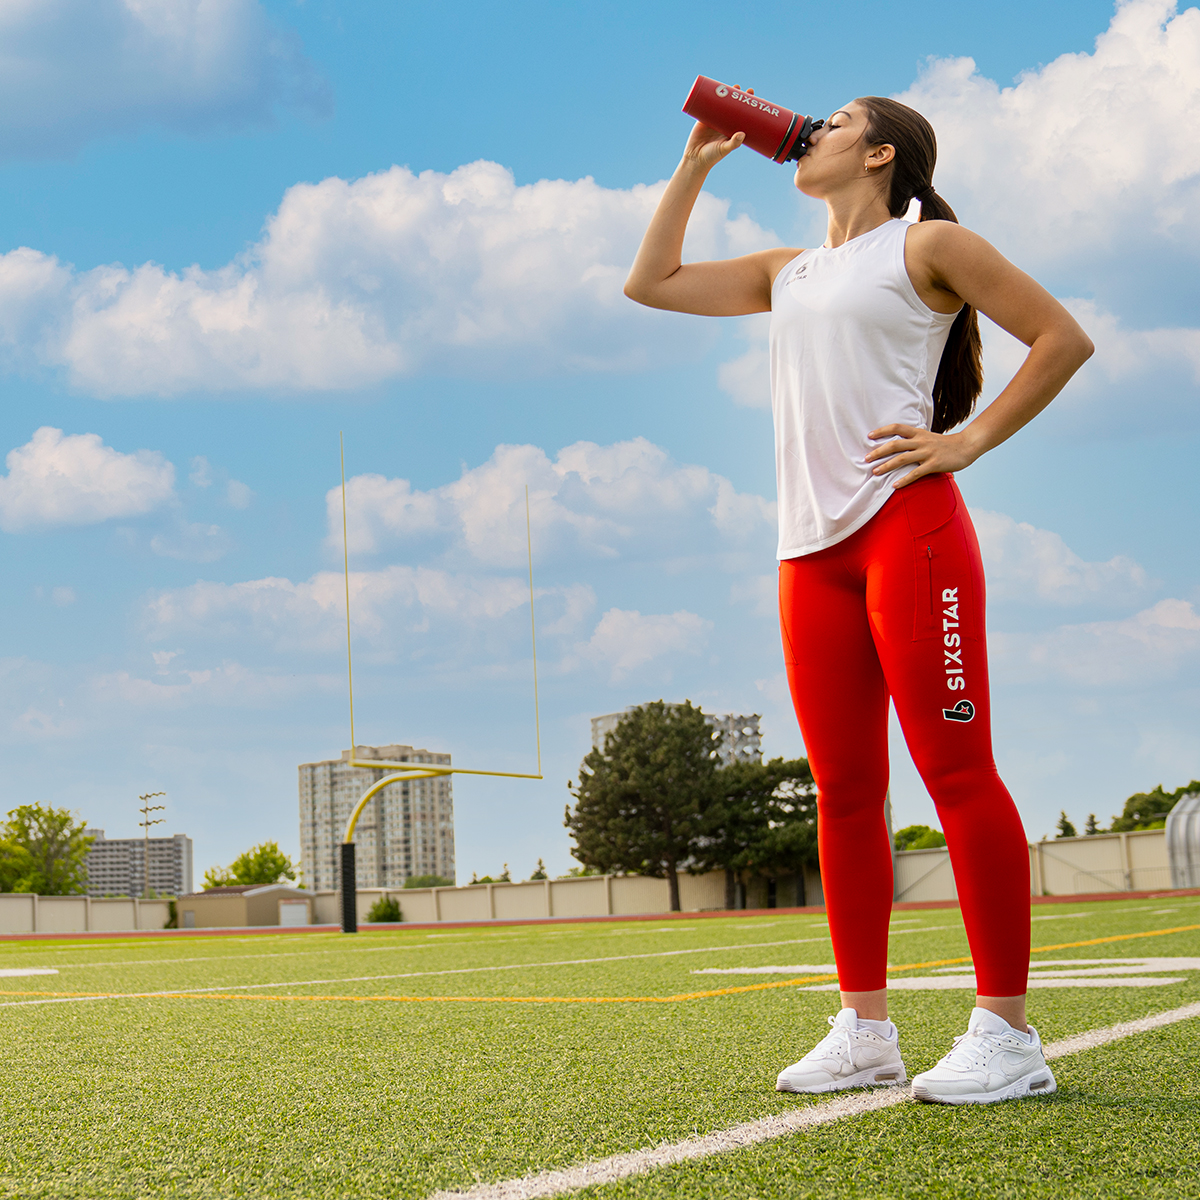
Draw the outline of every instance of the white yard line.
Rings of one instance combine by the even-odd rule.
[[[368,982],[477,973],[499,972],[573,965],[585,965],[742,950],[830,941],[828,935],[815,938],[786,940],[711,947],[704,947],[625,955],[447,969],[441,970],[302,980],[289,980],[271,983],[214,985],[198,988],[182,988],[112,994],[101,997],[58,997],[0,1002],[0,1007],[36,1005],[50,1003],[81,1002],[99,999],[145,998],[168,995],[311,986],[352,982]],[[954,925],[894,930],[894,935],[962,928]]]
[[[21,1006],[102,999],[145,998],[160,996],[307,986],[466,974],[510,971],[571,965],[584,965],[747,949],[829,941],[827,936],[816,938],[754,943],[731,946],[705,947],[615,956],[472,967],[352,977],[298,980],[253,984],[229,984],[192,988],[163,989],[150,992],[113,993],[102,997],[55,997],[2,1002],[0,1007]]]
[[[341,945],[324,949],[228,955],[208,955],[169,959],[114,960],[110,961],[59,963],[57,969],[78,969],[99,967],[152,966],[186,964],[200,962],[220,963],[247,960],[315,956],[339,954],[357,954],[436,950],[440,948],[435,942],[351,947]],[[535,933],[515,934],[476,929],[453,934],[426,934],[428,938],[463,936],[479,933],[488,935],[490,941],[508,941],[535,940],[550,934],[558,936],[593,936],[612,937],[659,932],[680,932],[675,926],[662,930],[624,929],[595,933],[590,930],[539,930]],[[773,927],[781,922],[772,922],[766,925],[754,925],[754,929]],[[806,929],[823,927],[824,923],[801,927]],[[686,927],[685,931],[700,931],[701,927]],[[751,946],[761,943],[744,943]],[[306,940],[314,935],[306,935]],[[68,948],[60,952],[70,952]]]
[[[732,1128],[652,1148],[632,1151],[573,1167],[539,1173],[491,1184],[481,1184],[464,1191],[438,1191],[429,1200],[526,1200],[563,1195],[590,1186],[601,1185],[668,1166],[707,1157],[786,1136],[819,1125],[888,1108],[911,1100],[909,1087],[868,1092],[857,1092],[782,1114],[736,1125]],[[1200,1002],[1145,1018],[1083,1033],[1045,1045],[1046,1059],[1057,1059],[1200,1015]]]

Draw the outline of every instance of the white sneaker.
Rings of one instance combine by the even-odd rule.
[[[1032,1095],[1050,1094],[1056,1091],[1056,1080],[1045,1060],[1037,1031],[1030,1025],[1028,1035],[1019,1033],[1000,1017],[986,1009],[974,1007],[967,1032],[955,1039],[953,1049],[933,1068],[913,1079],[913,1097],[919,1101],[952,1104],[992,1103]]]
[[[907,1076],[900,1054],[896,1027],[889,1022],[890,1036],[884,1036],[860,1024],[856,1010],[844,1007],[835,1017],[828,1017],[832,1031],[803,1058],[780,1072],[776,1086],[777,1091],[815,1093],[870,1086],[897,1086],[906,1082]]]

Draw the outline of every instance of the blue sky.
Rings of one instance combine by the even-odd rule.
[[[905,97],[934,121],[941,152],[935,183],[964,220],[1069,303],[1100,351],[1042,419],[960,476],[987,558],[997,758],[1034,838],[1050,831],[1059,810],[1107,819],[1131,792],[1200,776],[1198,395],[1200,12],[1165,3],[756,5],[747,16],[716,4],[430,5],[232,0],[58,0],[5,6],[0,114],[0,454],[0,542],[3,546],[0,733],[9,801],[67,804],[113,836],[134,834],[137,793],[167,790],[169,828],[195,837],[198,872],[267,837],[297,851],[296,764],[337,755],[347,742],[338,542],[328,507],[344,428],[350,484],[360,741],[425,744],[464,764],[523,771],[533,765],[522,489],[533,495],[545,783],[456,781],[458,873],[571,866],[561,815],[595,715],[658,696],[762,714],[768,753],[803,752],[784,693],[771,594],[774,484],[760,321],[711,321],[647,312],[618,293],[637,239],[688,132],[679,107],[696,72],[717,76],[819,115],[864,92]],[[787,171],[741,151],[714,172],[688,250],[697,257],[821,239],[821,212],[791,189]],[[892,794],[901,823],[937,820],[897,737]],[[1020,361],[1010,338],[987,331],[988,398]]]

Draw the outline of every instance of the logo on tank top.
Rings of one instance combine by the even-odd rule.
[[[807,278],[806,274],[809,263],[807,261],[800,264],[793,275],[793,281],[801,281]]]
[[[953,708],[943,710],[943,716],[946,720],[958,722],[968,722],[972,720],[975,714],[975,708],[972,702],[964,699],[955,704]]]

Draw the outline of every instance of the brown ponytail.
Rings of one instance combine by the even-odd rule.
[[[903,217],[915,197],[921,204],[920,220],[942,220],[959,223],[950,205],[931,187],[936,158],[936,138],[928,121],[913,109],[894,100],[870,96],[857,100],[867,111],[867,126],[863,139],[868,146],[890,144],[896,149],[890,172],[886,177],[888,189],[887,204],[892,218]],[[969,417],[983,386],[982,347],[977,314],[971,305],[964,305],[953,322],[933,387],[934,413],[931,430],[940,433],[951,429]]]

